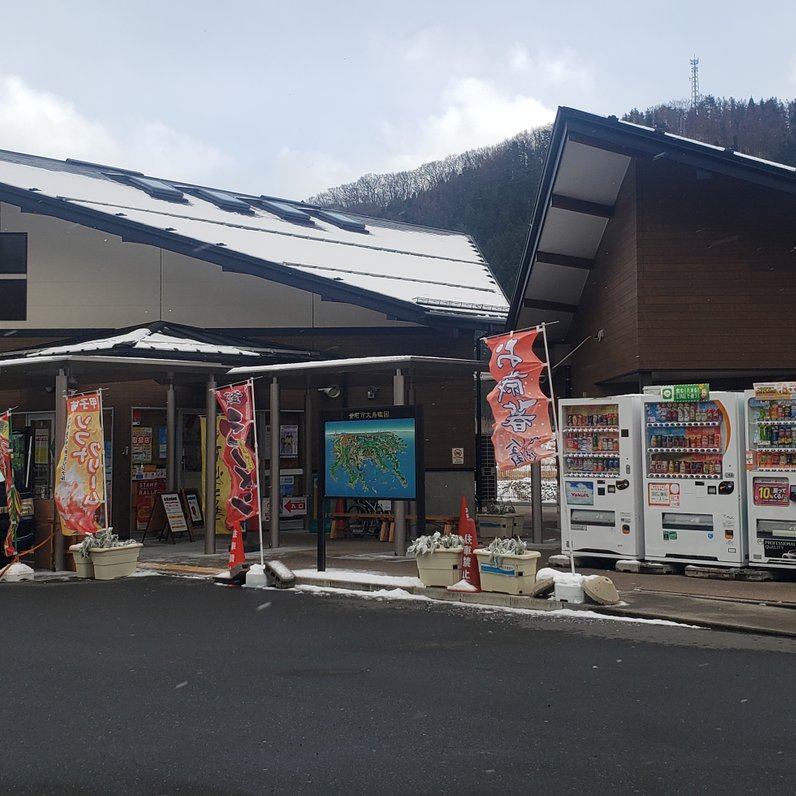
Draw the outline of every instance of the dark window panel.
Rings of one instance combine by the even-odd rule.
[[[27,281],[23,279],[18,279],[6,280],[0,280],[0,320],[5,321],[22,321],[26,320],[27,299]]]
[[[23,274],[27,273],[27,233],[0,233],[0,273],[5,274]]]

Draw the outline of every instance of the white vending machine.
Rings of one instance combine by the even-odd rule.
[[[745,392],[745,410],[747,425],[747,453],[748,543],[750,565],[796,569],[796,382],[756,384],[754,390]]]
[[[659,393],[645,395],[643,411],[644,439],[644,498],[645,556],[648,560],[709,565],[742,566],[747,560],[745,525],[745,480],[743,470],[744,441],[741,394],[726,392],[709,393],[708,385],[677,385],[647,389]]]
[[[643,557],[643,531],[642,527],[640,413],[642,395],[625,395],[598,399],[563,399],[559,401],[560,501],[561,510],[562,552],[585,557],[638,558]]]

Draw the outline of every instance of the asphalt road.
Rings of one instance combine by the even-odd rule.
[[[2,699],[0,703],[0,790],[19,793],[179,793],[514,794],[584,792],[646,793],[792,793],[796,766],[796,644],[788,640],[605,620],[556,619],[438,604],[368,600],[315,594],[223,588],[200,580],[142,577],[116,581],[0,585]]]

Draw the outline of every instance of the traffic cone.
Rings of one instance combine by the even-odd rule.
[[[245,554],[241,529],[238,523],[234,529],[229,551],[228,569],[231,571],[236,566],[245,564]]]
[[[478,546],[476,522],[469,515],[466,496],[462,496],[457,533],[464,538],[464,547],[462,557],[462,578],[458,583],[448,587],[447,591],[470,592],[481,592],[480,574],[477,557],[473,552]]]

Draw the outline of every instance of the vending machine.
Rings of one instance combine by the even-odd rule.
[[[796,569],[796,382],[756,384],[754,390],[747,391],[744,397],[747,433],[747,448],[748,544],[750,564],[772,567]]]
[[[596,399],[563,399],[559,401],[560,500],[561,512],[562,552],[575,555],[617,558],[643,558],[643,542],[641,489],[640,394]]]
[[[743,396],[739,393],[722,392],[710,393],[707,384],[647,388],[652,394],[645,395],[643,408],[645,557],[650,560],[712,565],[737,566],[746,564],[747,553],[745,532],[745,480],[743,476],[744,427],[741,420]]]

